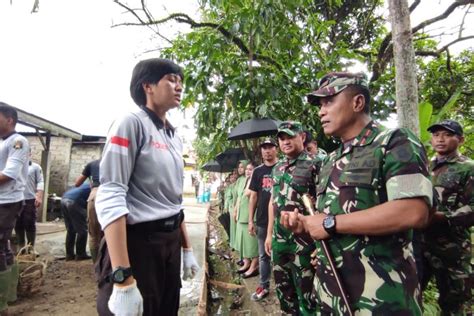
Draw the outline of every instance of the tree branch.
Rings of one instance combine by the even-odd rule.
[[[463,16],[460,27],[459,28],[459,32],[458,36],[459,38],[462,37],[462,34],[464,27],[465,20],[467,15],[468,15],[471,5],[469,5],[466,11]]]
[[[389,32],[382,42],[378,51],[377,60],[374,64],[372,70],[373,76],[372,74],[371,82],[372,82],[378,79],[385,68],[393,53],[391,52],[392,48],[391,42],[392,40],[392,36]],[[424,21],[411,29],[413,35],[414,34],[421,29],[425,27],[441,20],[445,19],[458,7],[465,5],[474,3],[474,0],[456,0],[441,14],[431,19]]]
[[[141,25],[147,25],[147,22],[142,19],[135,11],[135,10],[122,3],[118,0],[113,1],[136,17],[137,20],[140,21]],[[155,30],[149,26],[148,26],[150,30],[151,30],[160,37],[164,40],[171,44],[173,42],[161,34],[158,30]],[[152,19],[151,15],[148,14],[148,10],[146,9],[146,5],[144,4],[144,0],[141,1],[142,5],[142,9],[145,13],[146,16],[150,19]],[[123,25],[127,25],[125,24],[120,24],[116,25],[111,26],[113,27]]]
[[[429,25],[439,21],[447,18],[457,7],[469,4],[473,4],[474,0],[458,0],[453,3],[440,15],[431,19],[426,20],[422,22],[413,28],[412,29],[412,34]]]
[[[409,8],[409,11],[410,13],[414,11],[417,6],[421,3],[421,0],[415,0]]]
[[[458,38],[454,40],[435,51],[416,51],[415,54],[419,56],[431,56],[438,57],[440,56],[442,52],[447,51],[449,47],[456,43],[467,40],[472,39],[474,39],[474,35],[470,35],[472,36],[469,36]]]
[[[39,10],[39,0],[35,0],[33,6],[32,11],[31,9],[31,13],[37,13]]]
[[[114,27],[121,26],[146,26],[157,25],[165,23],[171,20],[174,20],[180,23],[188,24],[192,28],[209,28],[214,29],[221,33],[225,38],[229,40],[237,46],[240,50],[243,53],[247,56],[249,56],[250,50],[242,40],[242,39],[235,35],[230,32],[220,24],[208,22],[196,22],[190,17],[186,14],[182,13],[174,13],[164,18],[159,20],[155,20],[145,21],[140,18],[134,11],[118,1],[119,0],[115,0],[116,3],[125,8],[133,14],[139,21],[139,23],[123,23],[114,25]],[[263,55],[253,51],[252,56],[252,60],[257,61],[264,61],[275,66],[279,69],[283,69],[283,67],[277,62],[268,56]]]

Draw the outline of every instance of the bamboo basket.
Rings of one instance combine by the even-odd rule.
[[[20,249],[17,255],[17,260],[19,267],[19,275],[18,286],[17,290],[18,296],[26,297],[32,294],[39,292],[44,281],[44,277],[46,272],[47,262],[36,260],[36,256],[33,250],[33,248],[30,244]]]

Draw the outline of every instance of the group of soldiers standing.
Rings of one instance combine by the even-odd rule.
[[[263,154],[264,142],[261,147],[264,166],[270,167],[265,180],[260,182],[267,188],[268,196],[256,195],[257,202],[262,197],[266,208],[254,203],[249,204],[249,225],[266,210],[268,216],[264,246],[265,255],[271,255],[276,292],[282,312],[293,315],[344,315],[363,314],[386,315],[422,315],[422,292],[434,275],[439,293],[438,302],[443,315],[460,315],[472,313],[471,228],[474,222],[474,162],[459,153],[458,148],[464,143],[464,133],[460,124],[452,120],[445,120],[430,126],[428,130],[432,135],[431,142],[435,155],[429,163],[424,146],[410,130],[404,128],[386,129],[373,121],[370,115],[370,95],[366,75],[358,73],[332,72],[321,78],[317,89],[308,95],[308,102],[319,107],[319,115],[325,135],[339,138],[342,144],[326,157],[310,154],[305,147],[306,135],[301,124],[293,121],[284,122],[279,126],[277,136],[282,158],[268,165]],[[261,279],[260,285],[251,298],[258,300],[268,295],[268,280]],[[225,190],[224,211],[231,209],[229,196],[236,175],[232,175],[230,183]],[[311,210],[311,204],[317,209],[315,215]]]

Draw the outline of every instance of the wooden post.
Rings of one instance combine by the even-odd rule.
[[[46,222],[47,215],[48,199],[49,191],[50,169],[51,164],[50,157],[50,148],[51,134],[48,132],[46,135],[46,148],[42,151],[41,160],[41,166],[43,171],[44,179],[44,190],[42,207],[41,207],[38,218],[40,222]]]

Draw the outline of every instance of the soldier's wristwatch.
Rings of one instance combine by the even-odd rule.
[[[132,271],[131,267],[126,268],[124,267],[118,266],[109,274],[108,279],[109,277],[110,282],[115,283],[121,284],[125,282],[125,280],[131,276],[132,276]]]
[[[336,219],[334,215],[328,215],[323,219],[323,223],[322,223],[325,230],[330,236],[333,236],[336,232]]]

